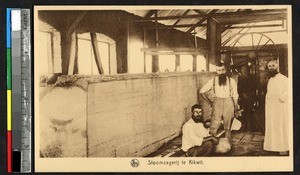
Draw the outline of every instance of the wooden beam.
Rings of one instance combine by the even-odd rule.
[[[209,60],[211,64],[218,64],[221,60],[221,56],[220,52],[221,46],[221,30],[220,25],[217,21],[212,18],[209,18],[207,21],[208,25],[207,26],[207,37],[206,35],[208,54]]]
[[[181,67],[180,69],[180,56],[181,55],[177,54],[175,56],[175,71],[180,71]]]
[[[142,48],[141,51],[147,52],[151,51],[152,52],[161,52],[159,51],[164,52],[206,52],[206,47],[178,47],[157,47],[152,48]]]
[[[197,55],[192,55],[193,57],[193,72],[196,72],[197,70]]]
[[[62,70],[62,74],[64,75],[68,75],[69,65],[70,54],[71,40],[71,36],[67,36],[66,31],[62,31],[60,32],[61,34],[61,58],[62,64],[61,62]]]
[[[208,54],[205,54],[206,62],[206,71],[208,72],[210,69],[209,70],[210,62]]]
[[[152,55],[152,72],[154,73],[159,71],[159,64],[158,55]]]
[[[158,47],[158,38],[159,40],[158,31],[158,27],[157,29],[158,25],[158,22],[157,17],[158,19],[158,14],[156,10],[155,15],[155,32],[156,36],[155,39],[156,43],[156,47]]]
[[[218,11],[219,10],[215,9],[211,11],[207,14],[209,15],[206,15],[206,17],[204,17],[195,24],[196,25],[202,25],[200,24],[204,23],[205,20],[206,22],[207,17],[207,16],[208,16],[212,15]],[[187,31],[187,33],[191,33],[196,27],[196,26],[192,27]]]
[[[221,45],[223,46],[230,42],[235,36],[242,32],[245,28],[240,29],[239,31],[228,38],[223,42],[222,43]],[[243,32],[245,33],[249,30],[251,29],[249,28],[248,27],[247,31]],[[248,26],[251,24],[249,23],[246,25]]]
[[[263,15],[251,14],[243,16],[236,16],[228,17],[224,16],[220,17],[216,17],[217,20],[224,25],[225,24],[236,24],[253,23],[261,22],[272,21],[283,20],[287,19],[287,14],[285,13],[281,13],[283,14],[275,14]]]
[[[76,33],[75,38],[76,38],[75,41],[76,41],[75,46],[75,56],[74,67],[73,74],[78,74],[79,69],[78,68],[78,37]]]
[[[48,65],[48,72],[52,74],[54,73],[54,56],[53,52],[54,54],[53,47],[53,35],[51,32],[50,34],[45,36],[47,36],[47,49],[48,47],[47,51]]]
[[[168,30],[166,33],[159,38],[158,43],[167,36],[169,36],[167,34],[172,30]],[[186,16],[189,12],[190,10],[189,9],[185,11],[182,16]],[[174,26],[178,24],[181,20],[182,19],[178,19],[172,26]]]
[[[282,27],[282,24],[272,24],[268,25],[259,25],[245,26],[233,26],[226,28],[229,29],[233,29],[248,28],[255,28],[270,27]]]
[[[157,20],[161,21],[162,20],[169,20],[184,19],[199,18],[207,18],[207,15],[201,15],[197,14],[199,15],[193,15],[177,16],[172,16],[158,17],[157,16]],[[152,18],[148,18],[137,20],[133,21],[135,22],[142,22],[151,21],[155,21],[156,19],[155,17],[150,17]]]
[[[185,51],[179,52],[160,52],[148,51],[144,53],[147,55],[202,55],[202,56],[206,54],[206,52],[183,52]]]
[[[285,30],[269,30],[271,31],[267,31],[255,32],[250,32],[236,33],[236,35],[252,34],[256,34],[269,33],[285,32],[287,31]]]
[[[73,75],[74,70],[74,66],[76,54],[76,33],[72,33],[71,37],[70,52],[69,58],[68,71],[68,75]]]
[[[231,23],[230,25],[224,26],[221,28],[221,34],[227,30],[233,25]],[[248,9],[244,10],[244,12],[248,12],[252,10],[251,9]],[[240,9],[239,9],[235,12],[239,12],[242,10]],[[226,35],[226,34],[225,33],[225,35]]]
[[[218,18],[226,18],[239,17],[253,15],[260,15],[262,18],[265,15],[285,14],[287,13],[287,9],[275,9],[259,10],[255,10],[247,9],[243,11],[229,12],[216,13],[212,15],[213,17]]]
[[[157,12],[157,10],[151,10],[143,17],[145,18],[149,18]]]
[[[197,12],[198,14],[205,15],[208,17],[210,16],[208,15],[204,12],[200,11],[202,10],[193,9],[193,11]]]
[[[156,29],[156,28],[160,29],[164,29],[169,28],[169,29],[176,28],[182,28],[193,27],[197,28],[195,27],[206,27],[207,24],[184,24],[180,25],[165,25],[157,27],[145,27],[148,29]]]
[[[74,69],[74,65],[75,59],[74,55],[76,55],[74,47],[75,40],[73,35],[76,28],[86,13],[86,11],[82,12],[77,16],[75,20],[69,22],[71,22],[68,26],[67,24],[65,29],[60,31],[61,41],[62,62],[62,74],[66,75],[70,75],[73,74]],[[74,61],[73,59],[74,57]]]
[[[147,47],[146,46],[146,30],[144,27],[143,32],[143,48]],[[144,51],[143,55],[144,67],[144,73],[146,73],[146,54]]]
[[[97,38],[96,33],[90,33],[91,37],[91,39],[93,50],[96,63],[99,74],[104,74],[104,72],[101,61],[100,57],[100,53],[99,52]]]
[[[86,11],[79,13],[79,14],[76,18],[67,28],[67,35],[71,35],[74,31],[75,29],[86,14],[87,12]]]
[[[236,52],[240,52],[249,51],[256,50],[258,49],[253,49],[253,47],[251,46],[237,47],[233,47],[235,48],[228,46],[224,46],[222,47],[221,48],[221,49],[224,53],[224,51],[229,52],[233,51]],[[277,45],[271,44],[273,45],[269,44],[271,45],[266,45],[263,50],[274,50],[283,49],[287,49],[287,45],[285,44],[275,44]]]

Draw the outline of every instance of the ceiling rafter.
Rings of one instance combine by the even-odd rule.
[[[163,38],[167,36],[167,34],[172,30],[168,30],[164,35],[161,35],[163,36],[159,38],[158,42],[160,42]],[[175,25],[176,26],[181,20],[182,19],[179,19],[172,25],[173,29]],[[182,16],[186,16],[190,11],[189,9],[185,11]]]
[[[200,25],[204,23],[205,20],[206,22],[206,18],[202,18],[202,19],[198,21],[195,25]],[[218,11],[217,9],[215,9],[211,10],[207,15],[209,16],[212,15]],[[191,33],[197,26],[195,26],[191,27],[188,31],[187,29],[187,33]]]
[[[230,25],[224,26],[221,28],[221,34],[227,30],[231,28],[229,27],[232,27],[232,24],[228,24]],[[246,10],[243,11],[245,12],[253,11],[250,9],[246,9]],[[235,12],[237,12],[241,11],[241,9],[239,9]]]
[[[157,10],[151,10],[143,17],[148,18],[149,18],[156,13]]]
[[[193,11],[197,12],[199,14],[204,15],[208,15],[206,13],[202,11],[197,9],[193,9]]]

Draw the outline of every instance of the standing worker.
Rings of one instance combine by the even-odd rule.
[[[217,131],[223,119],[223,123],[225,131],[225,137],[231,141],[231,132],[230,130],[232,121],[235,114],[237,112],[238,106],[237,102],[238,98],[237,85],[234,79],[227,76],[225,67],[223,63],[220,63],[216,69],[218,76],[208,81],[200,90],[200,94],[203,99],[212,106],[212,114],[211,119],[210,132],[213,136],[217,136]],[[213,101],[210,100],[205,93],[212,90],[215,95],[215,97]]]

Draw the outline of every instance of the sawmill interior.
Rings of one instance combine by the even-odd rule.
[[[283,8],[237,8],[203,9],[185,9],[181,8],[104,10],[39,10],[38,17],[37,30],[36,34],[39,45],[35,55],[36,63],[39,67],[37,75],[39,83],[39,113],[40,157],[174,157],[185,156],[181,149],[182,126],[191,116],[191,107],[198,102],[202,107],[204,120],[210,120],[212,109],[199,95],[199,91],[207,81],[216,76],[216,65],[223,62],[230,76],[237,81],[243,66],[247,66],[251,75],[255,80],[255,101],[251,109],[250,128],[232,131],[233,148],[225,156],[272,156],[274,153],[263,150],[265,127],[265,99],[268,80],[266,73],[267,63],[271,60],[278,60],[280,73],[288,77],[289,68],[288,63],[289,34],[287,9]],[[243,123],[243,114],[239,117]]]

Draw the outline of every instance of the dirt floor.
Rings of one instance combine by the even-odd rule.
[[[228,153],[224,154],[216,154],[210,155],[214,157],[224,156],[228,157],[231,156],[279,156],[278,153],[271,152],[263,150],[263,146],[264,136],[259,132],[242,132],[238,131],[236,132],[232,132],[232,138],[233,144],[232,148]],[[181,149],[181,136],[180,136],[168,142],[156,151],[152,153],[145,157],[181,157],[185,156],[184,152]]]

